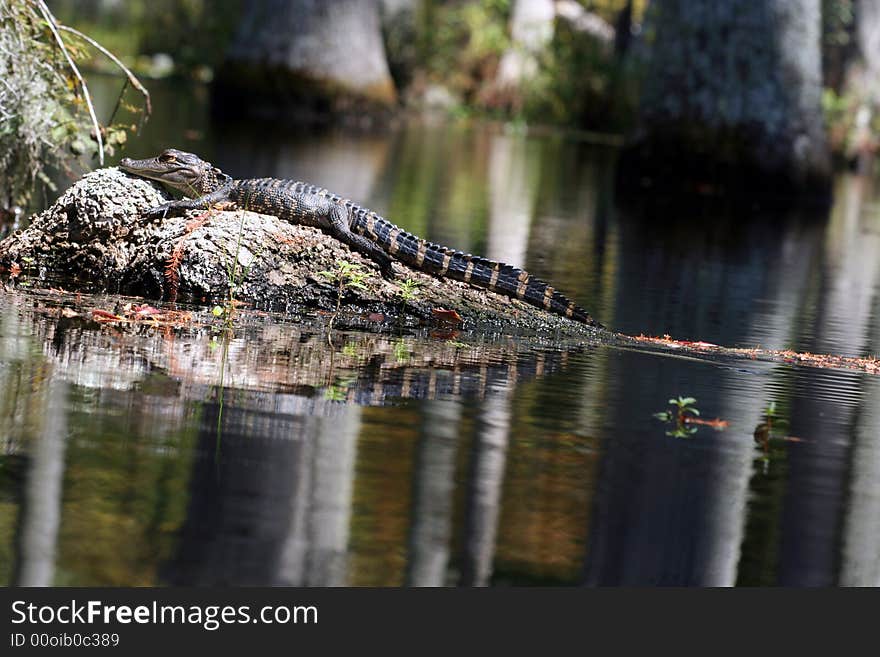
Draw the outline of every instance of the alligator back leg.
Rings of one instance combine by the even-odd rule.
[[[328,213],[329,224],[327,229],[330,234],[344,243],[375,261],[379,266],[385,278],[393,279],[395,274],[391,259],[388,254],[375,243],[358,234],[352,232],[349,227],[349,213],[343,204],[333,203],[330,207]]]

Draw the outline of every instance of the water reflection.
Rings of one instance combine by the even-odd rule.
[[[44,402],[47,413],[31,454],[23,500],[20,507],[21,521],[17,554],[18,561],[14,582],[21,586],[50,586],[54,580],[57,541],[61,516],[61,504],[65,449],[64,437],[67,433],[66,400],[66,384],[59,381],[49,381],[43,391],[46,397]]]
[[[506,459],[510,437],[511,401],[509,390],[503,386],[493,386],[489,390],[477,418],[466,503],[464,528],[465,532],[461,584],[469,586],[486,586],[490,581],[495,554],[496,537],[501,505],[502,486],[506,467]]]
[[[282,317],[247,314],[228,342],[212,327],[209,313],[184,329],[112,328],[62,316],[59,307],[83,303],[71,294],[0,290],[0,572],[8,584],[491,585],[495,584],[880,585],[880,417],[877,379],[868,375],[754,361],[707,362],[542,338],[463,334],[339,332],[331,351],[320,316],[294,324]],[[185,136],[157,111],[143,154],[184,139],[232,173],[304,177],[351,196],[428,238],[526,266],[563,289],[617,330],[737,345],[870,355],[880,342],[877,194],[864,179],[841,177],[836,204],[829,218],[734,212],[717,203],[696,204],[685,213],[615,203],[610,193],[614,152],[553,137],[539,139],[490,129],[407,125],[383,135],[273,134],[269,140],[242,126],[214,142],[209,124],[196,140]],[[676,395],[695,397],[703,414],[730,422],[725,432],[702,430],[688,441],[670,437],[652,415]],[[766,451],[753,438],[771,402],[797,442],[770,438]],[[207,121],[197,101],[183,123]],[[98,298],[86,302],[109,307],[117,300]]]
[[[410,586],[442,586],[452,583],[447,581],[453,533],[453,519],[456,464],[462,408],[461,402],[454,400],[427,401],[423,408],[423,417],[417,455],[413,471],[413,493],[412,520],[408,545],[406,584]]]
[[[880,396],[876,381],[866,382],[866,395],[865,408],[856,420],[855,443],[851,453],[850,464],[852,472],[847,488],[848,500],[843,532],[842,563],[839,583],[848,586],[880,586]]]
[[[189,489],[189,503],[176,554],[162,572],[162,581],[175,585],[204,586],[229,585],[296,585],[333,586],[347,583],[349,529],[351,518],[353,474],[359,425],[359,409],[353,406],[325,407],[326,416],[318,416],[233,406],[221,409],[216,403],[206,407],[201,423]]]

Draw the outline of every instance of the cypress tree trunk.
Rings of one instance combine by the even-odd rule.
[[[499,90],[506,90],[517,95],[522,84],[534,77],[538,68],[537,58],[553,39],[555,10],[552,0],[516,0],[513,4],[510,26],[511,45],[500,60],[495,82]]]
[[[875,76],[873,82],[875,86],[880,82],[880,36],[880,5],[874,0],[859,0],[856,8],[857,36],[859,51],[867,69]]]
[[[813,198],[827,198],[830,168],[821,110],[820,0],[657,0],[652,6],[654,26],[653,51],[642,92],[641,109],[642,133],[622,162],[624,175],[633,174],[641,181],[681,189],[724,190],[751,195],[765,192],[771,195],[792,193]]]
[[[852,110],[851,124],[845,126],[845,143],[841,145],[846,159],[860,171],[867,172],[875,153],[880,151],[880,138],[877,134],[877,128],[880,124],[880,120],[877,116],[880,111],[880,4],[875,0],[858,0],[855,15],[857,56],[848,69],[844,92],[851,100]]]
[[[396,93],[389,71],[381,30],[378,1],[373,0],[255,0],[245,4],[241,20],[215,84],[215,108],[219,114],[283,114],[306,117],[340,113],[387,109],[396,102]]]
[[[381,23],[390,74],[397,88],[402,90],[408,86],[419,61],[419,50],[418,45],[421,17],[424,12],[423,4],[428,0],[380,0],[380,13]]]

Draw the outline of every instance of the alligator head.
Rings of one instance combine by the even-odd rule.
[[[128,173],[155,180],[181,192],[186,196],[194,198],[210,193],[222,186],[231,179],[219,169],[191,153],[170,148],[155,157],[137,160],[125,158],[120,161],[119,168]]]

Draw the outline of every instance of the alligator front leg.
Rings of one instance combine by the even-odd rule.
[[[198,209],[208,209],[212,206],[220,203],[229,202],[229,189],[225,187],[195,199],[183,199],[170,201],[150,209],[145,212],[145,216],[150,219],[161,218],[168,216],[179,216],[186,211]]]
[[[396,279],[396,273],[394,269],[392,259],[378,245],[366,238],[350,231],[347,211],[343,206],[335,205],[329,209],[329,221],[328,230],[332,236],[376,262],[380,268],[383,277],[390,280]]]

